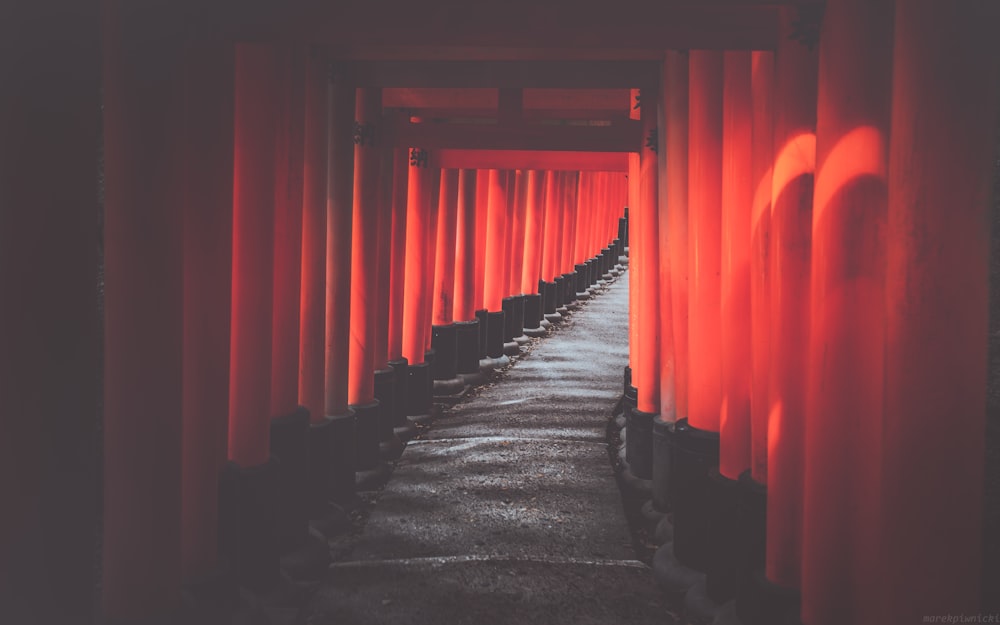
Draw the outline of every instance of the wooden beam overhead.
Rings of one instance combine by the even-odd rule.
[[[437,151],[437,163],[443,168],[548,170],[628,172],[628,158],[625,152],[590,152],[568,151],[526,150],[470,150],[445,149]]]
[[[626,89],[656,86],[659,78],[659,62],[649,61],[356,61],[351,63],[353,73],[359,87],[406,88],[491,88]]]
[[[454,55],[457,48],[481,49],[492,58],[513,58],[514,51],[532,49],[544,52],[532,54],[531,59],[542,59],[545,50],[559,50],[563,57],[588,50],[739,49],[774,49],[777,38],[776,5],[786,3],[767,0],[716,2],[672,2],[668,0],[620,0],[591,3],[563,0],[540,2],[536,0],[507,0],[501,4],[471,3],[466,0],[428,0],[424,2],[393,0],[341,1],[309,0],[292,3],[294,10],[274,9],[267,23],[256,24],[258,31],[269,30],[281,38],[333,45],[339,58],[387,58],[387,53],[395,48],[403,58],[414,59],[414,49],[426,50],[427,58],[467,59],[476,57]]]
[[[411,123],[400,120],[390,128],[391,143],[398,147],[417,147],[433,150],[451,149],[472,150],[527,150],[605,152],[624,152],[637,151],[641,143],[641,127],[637,121],[629,120],[605,126],[559,125],[523,123],[502,126],[495,124]]]

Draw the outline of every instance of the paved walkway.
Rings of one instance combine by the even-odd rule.
[[[336,562],[304,613],[310,625],[488,625],[506,623],[521,625],[598,625],[664,623],[668,618],[648,568],[634,558],[618,490],[605,445],[606,421],[621,392],[623,366],[627,364],[627,277],[621,278],[571,316],[550,336],[541,340],[494,384],[447,412],[422,439],[410,442],[350,558]]]

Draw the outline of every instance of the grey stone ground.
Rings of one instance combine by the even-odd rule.
[[[621,279],[591,300],[548,337],[534,341],[532,349],[496,382],[469,400],[452,408],[419,440],[410,443],[349,556],[338,560],[304,612],[304,622],[313,625],[488,625],[514,623],[521,625],[597,625],[670,623],[670,619],[647,566],[635,559],[616,483],[605,446],[605,425],[621,391],[622,371],[627,362],[627,279]]]

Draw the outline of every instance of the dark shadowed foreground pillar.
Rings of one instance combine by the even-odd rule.
[[[180,544],[183,308],[182,219],[176,174],[180,104],[178,49],[171,40],[177,22],[164,11],[148,12],[125,3],[107,2],[104,7],[105,230],[105,324],[104,365],[103,612],[112,621],[167,613],[180,603]],[[256,430],[263,431],[263,458],[266,462],[267,401],[263,402]],[[269,299],[265,300],[266,320],[270,319]],[[97,114],[84,108],[78,113],[85,116]],[[269,368],[261,384],[268,388]],[[263,288],[270,293],[269,278]]]
[[[979,613],[980,605],[981,522],[983,485],[985,376],[988,287],[990,173],[995,146],[997,111],[997,3],[940,3],[925,1],[896,2],[887,235],[886,411],[882,463],[884,471],[880,541],[886,557],[880,578],[886,581],[883,622],[910,622],[932,614]]]
[[[98,406],[99,331],[97,309],[98,200],[96,182],[100,113],[101,45],[108,45],[109,32],[100,30],[100,2],[20,3],[5,5],[0,27],[4,50],[0,63],[0,198],[0,287],[6,298],[0,312],[4,350],[0,381],[5,413],[0,418],[0,490],[6,497],[0,519],[0,602],[10,622],[93,622],[99,509]],[[117,414],[126,439],[138,416],[125,410]],[[125,173],[130,156],[119,152],[114,168]],[[152,206],[156,222],[163,220],[166,207],[158,203]],[[159,144],[166,129],[148,128]],[[144,286],[170,292],[177,285]],[[155,108],[141,114],[144,120],[161,112]],[[163,415],[139,413],[140,422]],[[52,600],[52,587],[61,589],[57,602]],[[121,97],[114,104],[122,111]]]

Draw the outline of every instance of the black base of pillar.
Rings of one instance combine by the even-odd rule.
[[[527,294],[523,296],[524,300],[524,331],[540,329],[540,322],[542,318],[542,298],[540,294]]]
[[[653,476],[653,421],[659,414],[644,412],[639,410],[627,402],[625,406],[626,426],[626,457],[633,473],[638,479],[651,480]]]
[[[436,354],[432,363],[431,372],[433,380],[449,380],[455,378],[457,373],[457,332],[455,323],[432,326],[432,348]]]
[[[673,447],[671,451],[672,461],[669,479],[670,496],[674,503],[674,552],[679,561],[690,567],[703,572],[707,571],[710,561],[712,535],[710,529],[712,514],[712,501],[709,495],[709,471],[718,466],[719,434],[691,427],[685,418],[676,423],[673,433],[669,433]]]
[[[351,504],[356,500],[354,456],[356,414],[349,408],[347,413],[325,417],[330,421],[327,432],[329,448],[331,469],[329,485],[329,499],[336,504]]]
[[[503,311],[488,312],[487,316],[486,333],[487,339],[486,352],[486,356],[492,358],[498,358],[504,355],[503,346],[504,342],[504,335],[505,315]]]
[[[515,336],[520,334],[520,329],[515,328],[514,296],[509,296],[502,299],[501,305],[504,314],[503,337],[504,344],[512,342]]]
[[[587,291],[590,282],[589,279],[589,266],[585,263],[575,264],[576,283],[575,287],[576,293],[582,293]]]
[[[722,604],[734,598],[741,583],[748,573],[744,544],[740,539],[740,528],[737,518],[737,501],[739,493],[739,482],[722,475],[716,468],[709,472],[709,492],[707,493],[712,515],[710,530],[713,537],[711,543],[712,549],[707,572],[706,589],[708,597],[717,604]]]
[[[565,287],[566,279],[564,276],[559,276],[554,278],[553,300],[552,298],[553,308],[551,312],[555,313],[558,308],[563,307],[565,303],[566,285]],[[550,313],[547,309],[545,313]]]
[[[636,388],[631,385],[632,373],[631,366],[626,366],[624,369],[623,387],[623,391],[624,395],[629,396],[630,394],[630,389]],[[631,393],[631,396],[634,397],[636,396],[634,389]]]
[[[350,406],[356,415],[355,432],[355,447],[354,464],[355,472],[373,470],[379,466],[382,462],[380,450],[380,422],[382,418],[383,409],[378,399],[368,403]]]
[[[539,281],[539,291],[542,297],[542,315],[554,314],[557,306],[556,303],[556,282]]]
[[[228,463],[223,470],[220,481],[219,535],[220,553],[229,562],[238,584],[255,593],[263,593],[277,586],[281,580],[277,526],[279,478],[278,461],[272,458],[262,465],[242,468],[234,463]]]
[[[279,546],[283,552],[294,548],[304,542],[308,535],[308,481],[309,469],[307,460],[309,413],[304,407],[300,406],[290,414],[272,419],[270,426],[270,453],[278,462],[277,472],[278,478],[278,513],[276,518]]]
[[[473,374],[478,373],[479,361],[479,342],[480,328],[479,319],[469,321],[461,321],[454,324],[456,332],[456,374]]]
[[[564,280],[563,285],[565,289],[563,303],[567,306],[576,302],[576,271],[563,274]]]
[[[406,412],[407,418],[412,421],[421,422],[430,418],[432,405],[432,383],[429,362],[410,364],[407,370],[407,389]]]
[[[664,513],[672,510],[672,502],[669,496],[669,485],[671,458],[670,438],[675,423],[664,421],[661,415],[653,420],[652,445],[652,502],[655,509]]]
[[[800,625],[801,598],[799,591],[776,585],[767,580],[762,570],[757,570],[750,574],[749,581],[742,586],[735,603],[736,614],[744,625]]]
[[[389,368],[376,370],[374,376],[374,397],[382,406],[378,421],[378,430],[380,453],[382,460],[392,460],[399,457],[402,452],[404,445],[400,437],[396,435],[394,422],[396,394],[395,389],[396,375],[395,369]]]
[[[410,441],[416,434],[416,430],[411,421],[407,418],[408,386],[408,359],[400,357],[387,363],[394,373],[392,419],[395,435],[403,442]]]
[[[763,570],[765,565],[766,545],[766,525],[767,491],[766,486],[756,481],[752,478],[750,470],[746,470],[740,476],[738,483],[736,509],[737,522],[740,529],[739,539],[742,544],[740,548],[745,558],[745,567],[748,571]]]
[[[481,359],[488,357],[488,311],[485,309],[474,311],[479,325],[479,345],[478,358]]]
[[[512,302],[511,309],[513,317],[512,325],[513,333],[513,338],[515,341],[524,336],[525,320],[525,295],[519,294],[512,297]]]

